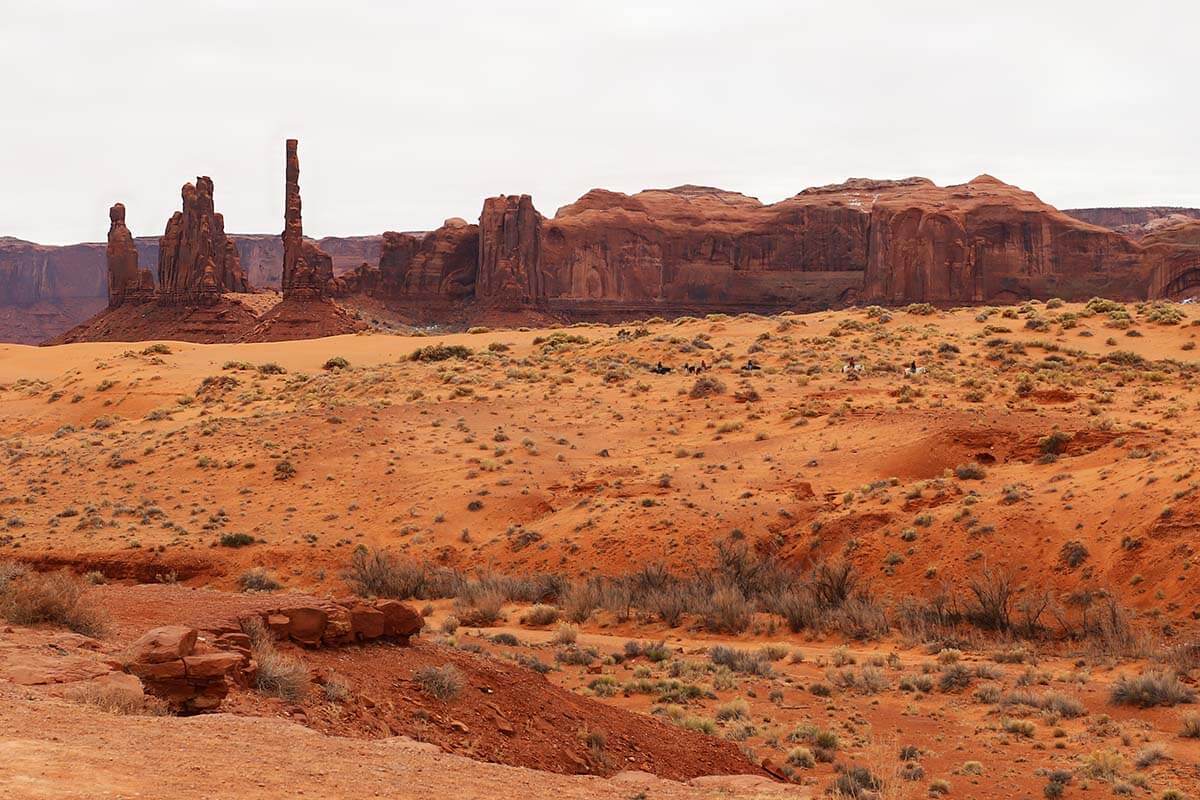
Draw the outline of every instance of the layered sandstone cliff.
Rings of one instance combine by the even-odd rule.
[[[1177,224],[1192,219],[1200,219],[1200,209],[1183,207],[1153,206],[1151,207],[1124,207],[1064,209],[1064,213],[1086,222],[1111,229],[1137,240],[1161,226]]]
[[[597,188],[545,218],[528,195],[502,195],[484,201],[477,225],[455,218],[427,234],[389,232],[381,236],[327,241],[330,250],[303,237],[296,142],[290,139],[286,148],[285,227],[279,238],[245,237],[253,259],[239,259],[211,205],[211,183],[204,179],[185,191],[184,211],[173,218],[158,255],[164,294],[197,284],[210,297],[239,285],[240,264],[250,261],[265,274],[275,267],[287,298],[363,297],[367,314],[387,311],[400,321],[459,325],[478,319],[519,323],[527,317],[619,319],[633,315],[818,309],[850,302],[998,303],[1050,297],[1084,300],[1098,294],[1127,300],[1173,296],[1192,291],[1200,274],[1198,255],[1179,209],[1117,210],[1126,213],[1095,217],[1110,223],[1149,216],[1138,240],[1057,210],[1028,192],[985,175],[964,184],[940,187],[921,177],[887,181],[860,179],[809,189],[771,205],[729,190],[689,185],[628,195]],[[254,336],[319,335],[322,324],[333,334],[362,327],[333,307],[280,309],[275,327],[256,324]],[[16,279],[26,297],[60,293],[56,271],[34,257]],[[118,284],[129,282],[130,236],[114,219],[114,241],[119,251]],[[144,240],[132,239],[141,259],[146,260]]]
[[[1053,296],[1082,300],[1097,294],[1134,299],[1148,294],[1151,275],[1161,258],[1115,232],[1066,216],[1028,192],[983,175],[966,184],[940,188],[922,177],[891,181],[856,180],[814,188],[774,204],[715,188],[690,185],[629,195],[594,189],[547,220],[525,194],[487,199],[479,218],[476,269],[463,264],[450,284],[441,282],[446,273],[414,268],[419,247],[416,239],[387,235],[378,277],[358,282],[364,290],[402,303],[461,300],[474,302],[480,312],[495,309],[544,309],[570,317],[719,310],[813,309],[859,299],[875,302],[983,303]]]
[[[1084,299],[1097,295],[1132,299],[1146,295],[1149,271],[1140,247],[1115,232],[1081,222],[1042,202],[1034,195],[984,174],[963,185],[940,187],[928,184],[880,192],[870,205],[870,243],[862,296],[884,302],[986,303],[1019,301],[1030,297]]]

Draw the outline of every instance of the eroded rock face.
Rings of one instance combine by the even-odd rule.
[[[535,210],[530,195],[502,196],[485,200],[480,216],[478,269],[475,286],[475,298],[503,305],[516,306],[535,304],[545,299],[546,295],[540,256],[543,217]]]
[[[318,299],[325,296],[333,279],[333,259],[303,235],[302,210],[299,182],[298,140],[288,138],[286,142],[285,163],[285,225],[281,237],[283,244],[283,260],[282,289],[285,298]]]
[[[931,184],[904,191],[881,193],[871,205],[870,238],[863,293],[864,298],[888,303],[915,302],[951,303],[1012,302],[1040,296],[1083,300],[1095,295],[1132,299],[1146,296],[1150,267],[1138,245],[1117,233],[1079,221],[1040,201],[1036,196],[984,174],[966,184],[939,188]]]
[[[565,309],[676,310],[768,310],[806,304],[833,304],[861,285],[866,260],[869,216],[856,204],[834,199],[797,197],[767,206],[751,197],[708,187],[682,186],[667,190],[651,190],[630,195],[594,189],[544,223],[540,257],[546,295],[552,307]]]
[[[208,303],[210,296],[224,292],[243,292],[248,290],[236,248],[225,236],[223,217],[214,211],[212,179],[201,175],[195,183],[186,183],[181,190],[183,209],[172,216],[160,241],[158,270],[159,286],[159,301],[164,304]]]
[[[107,239],[106,254],[106,262],[108,278],[108,299],[110,307],[115,307],[124,302],[127,291],[137,291],[141,277],[138,264],[138,253],[131,234],[125,222],[125,208],[123,204],[117,203],[110,208],[110,226]]]

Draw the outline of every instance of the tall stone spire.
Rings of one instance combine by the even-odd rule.
[[[106,257],[108,277],[108,298],[110,307],[116,307],[122,304],[127,292],[136,290],[139,280],[138,254],[131,234],[125,222],[125,206],[121,203],[115,203],[110,210],[110,227],[107,240]]]
[[[322,297],[326,292],[328,283],[333,279],[332,259],[315,245],[304,240],[301,201],[299,182],[298,140],[289,138],[286,142],[285,159],[285,226],[281,236],[283,241],[284,255],[282,286],[284,297]]]

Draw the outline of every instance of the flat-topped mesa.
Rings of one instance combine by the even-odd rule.
[[[212,179],[201,175],[194,183],[186,183],[181,190],[183,210],[172,215],[160,240],[158,272],[159,284],[159,302],[166,305],[191,304],[211,301],[211,296],[226,292],[244,292],[249,290],[235,245],[225,236],[223,215],[214,212]]]
[[[474,295],[481,301],[506,306],[522,306],[538,304],[546,298],[545,282],[540,262],[543,217],[534,207],[530,195],[500,196],[485,200],[479,221],[478,266]]]
[[[108,302],[110,308],[118,307],[125,301],[127,294],[136,291],[141,277],[139,271],[137,250],[130,232],[125,222],[125,206],[118,202],[109,209],[110,227],[108,234],[106,251]]]
[[[281,235],[284,249],[284,257],[282,279],[282,291],[285,298],[318,299],[329,293],[333,279],[333,267],[332,258],[313,243],[304,239],[299,181],[298,139],[287,139],[285,153],[285,225]]]

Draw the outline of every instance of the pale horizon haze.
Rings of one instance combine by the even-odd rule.
[[[547,217],[595,186],[626,192],[692,183],[718,186],[775,202],[808,187],[859,177],[927,176],[940,184],[964,182],[983,172],[1030,190],[1059,208],[1128,205],[1200,206],[1200,97],[1192,68],[1200,3],[1010,2],[993,6],[953,2],[549,2],[125,3],[0,0],[0,66],[6,90],[0,124],[0,234],[50,244],[105,240],[110,204],[123,201],[134,236],[160,236],[185,182],[208,174],[230,233],[277,233],[282,227],[284,139],[299,138],[305,233],[314,237],[432,229],[452,215],[475,220],[485,197],[526,192]]]

